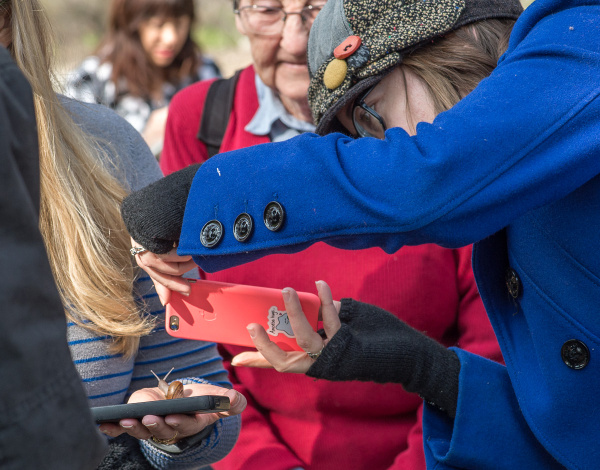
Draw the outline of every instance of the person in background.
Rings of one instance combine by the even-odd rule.
[[[235,86],[234,96],[220,148],[221,152],[273,141],[281,141],[304,132],[311,132],[315,130],[307,99],[309,80],[306,55],[309,28],[326,0],[233,0],[233,6],[237,30],[248,37],[253,61],[250,66],[240,71]],[[227,106],[224,100],[207,104],[207,94],[212,83],[206,81],[187,88],[176,95],[170,106],[170,116],[167,122],[165,145],[160,163],[163,173],[168,174],[195,163],[203,162],[210,156],[204,141],[199,141],[198,136],[203,116],[213,116],[222,108]]]
[[[416,469],[425,467],[420,417],[423,405],[419,396],[408,393],[399,385],[320,382],[301,376],[282,376],[274,371],[229,367],[230,376],[236,388],[249,399],[239,441],[227,457],[213,466],[218,470],[239,468],[283,470],[293,468]],[[314,280],[327,278],[334,292],[360,299],[386,309],[447,346],[458,345],[472,352],[497,360],[501,359],[494,335],[477,292],[470,263],[471,247],[452,250],[433,245],[410,247],[391,256],[378,249],[347,251],[319,243],[298,254],[287,256],[270,256],[243,266],[214,273],[200,273],[204,279],[277,288],[293,285],[297,290],[314,291]],[[405,66],[421,79],[428,78],[432,86],[424,93],[429,99],[424,103],[411,100],[409,109],[397,106],[401,120],[391,122],[414,133],[414,126],[425,116],[429,121],[439,112],[452,106],[491,72],[504,49],[513,23],[522,10],[517,0],[466,12],[451,33],[405,58]],[[161,166],[168,173],[206,159],[207,149],[196,137],[209,83],[199,83],[180,92],[172,102]],[[302,28],[301,17],[291,15],[308,6],[300,2],[257,2],[252,5],[243,2],[238,5],[238,26],[242,32],[260,26],[250,38],[258,57],[277,57],[274,53],[267,55],[265,44],[282,44],[278,56],[282,56],[294,33],[304,52],[307,45],[306,28]],[[251,106],[241,80],[221,151],[262,142],[247,132],[249,119],[260,123],[261,113]],[[219,345],[225,361],[248,349],[229,345]],[[286,94],[308,92],[304,81],[288,82]],[[387,406],[364,408],[370,397],[375,397]],[[259,73],[268,70],[264,59],[253,67]],[[153,255],[148,252],[139,259],[151,267]],[[285,68],[273,61],[276,78]],[[264,36],[272,30],[280,32],[280,36]],[[370,40],[379,40],[378,33],[371,33]]]
[[[9,50],[33,88],[39,139],[41,192],[40,226],[51,267],[66,313],[68,347],[91,406],[157,399],[157,382],[151,370],[162,377],[174,366],[170,379],[180,379],[187,395],[219,394],[231,397],[232,407],[229,413],[186,416],[146,417],[142,420],[123,420],[118,424],[103,424],[99,429],[112,437],[126,433],[136,438],[135,447],[139,455],[141,447],[145,464],[161,468],[195,468],[219,460],[234,446],[240,427],[240,413],[245,405],[244,397],[232,390],[215,344],[173,340],[164,330],[164,311],[147,276],[139,276],[130,254],[131,243],[119,213],[120,202],[127,193],[162,177],[157,163],[139,133],[111,110],[100,105],[85,104],[56,94],[53,89],[51,54],[52,43],[46,15],[38,0],[5,1],[0,8],[0,16],[3,20],[0,40]]]
[[[159,156],[162,146],[169,103],[176,92],[195,82],[220,76],[220,71],[214,62],[202,54],[190,35],[195,19],[194,0],[111,0],[109,5],[108,30],[93,56],[86,58],[77,69],[67,77],[66,94],[84,102],[99,103],[112,108],[140,132],[155,155]]]
[[[382,43],[366,40],[346,58],[342,57],[348,36],[363,37],[370,27],[381,27],[380,22],[360,23],[384,4],[392,16],[405,9],[425,20],[413,31],[426,42],[432,22],[440,29],[438,11],[463,11],[468,1],[329,0],[311,29],[309,53],[314,85],[325,109],[345,96],[355,100],[353,85],[369,86],[365,77],[381,82],[384,94],[355,102],[358,115],[334,116],[377,137],[383,128],[385,139],[369,137],[354,139],[339,133],[324,136],[302,135],[285,142],[266,144],[213,157],[190,175],[188,197],[167,199],[171,184],[181,187],[187,180],[176,174],[155,190],[162,193],[160,204],[136,205],[134,210],[154,214],[154,230],[135,237],[138,243],[154,243],[154,249],[167,250],[177,235],[179,254],[192,256],[203,270],[214,272],[277,253],[295,253],[321,241],[351,250],[378,246],[390,253],[427,242],[456,247],[474,243],[473,267],[480,293],[502,349],[506,367],[459,349],[442,348],[381,309],[356,301],[341,302],[341,329],[331,338],[309,372],[318,377],[371,380],[382,374],[425,395],[423,425],[426,456],[429,468],[493,469],[518,468],[595,468],[600,460],[600,423],[595,415],[600,378],[598,306],[600,302],[600,255],[596,247],[600,230],[600,89],[596,80],[600,63],[600,1],[535,0],[515,22],[508,47],[493,72],[457,104],[428,122],[417,123],[415,135],[386,124],[389,112],[381,72],[405,43],[390,43],[402,25],[392,22]],[[272,231],[258,222],[251,238],[242,244],[230,233],[242,203],[249,215],[261,221],[265,207],[274,199],[282,208],[280,230]],[[202,245],[199,235],[204,225],[215,220],[227,228],[217,244]],[[321,337],[318,344],[302,342],[306,352],[317,353],[324,343]],[[181,227],[171,217],[172,212],[185,213]],[[169,220],[170,233],[158,223]]]
[[[0,296],[3,300],[2,325],[0,332],[0,346],[2,377],[0,386],[0,466],[7,470],[19,470],[27,468],[68,469],[95,469],[106,450],[106,445],[93,423],[86,399],[67,347],[63,308],[52,275],[38,227],[39,205],[39,167],[36,125],[31,87],[4,47],[0,47],[0,179],[0,217],[2,221],[0,232]],[[49,430],[49,423],[57,426],[57,431]]]

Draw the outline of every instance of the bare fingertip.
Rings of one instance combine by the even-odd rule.
[[[245,398],[243,394],[234,389],[232,389],[225,393],[230,399],[230,404],[233,405],[237,405],[240,400],[244,400],[245,402]]]

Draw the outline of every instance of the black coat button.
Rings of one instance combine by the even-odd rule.
[[[590,358],[590,353],[588,347],[580,340],[573,339],[564,343],[561,349],[561,355],[564,362],[570,368],[577,370],[582,369],[587,366]]]
[[[518,275],[514,269],[508,268],[505,275],[505,280],[507,288],[509,294],[513,299],[517,299],[522,292],[522,288],[521,281]]]
[[[278,231],[282,226],[284,222],[285,216],[285,212],[282,205],[274,201],[269,203],[266,207],[264,211],[263,217],[265,225],[269,230],[274,231]]]
[[[233,230],[235,239],[240,242],[244,242],[248,240],[252,233],[253,229],[253,223],[252,219],[250,215],[246,213],[242,213],[237,217],[235,221]]]
[[[203,246],[207,248],[212,248],[216,246],[221,240],[223,235],[223,227],[221,223],[217,220],[211,220],[204,225],[201,231],[200,236],[200,240]]]

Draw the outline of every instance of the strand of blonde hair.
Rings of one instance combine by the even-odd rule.
[[[112,350],[129,357],[137,351],[140,337],[150,332],[153,324],[133,298],[135,271],[129,254],[130,240],[121,218],[119,207],[127,191],[101,162],[109,162],[99,141],[84,133],[59,101],[53,86],[51,53],[52,48],[50,26],[38,0],[14,0],[10,6],[12,10],[11,24],[13,31],[12,54],[33,88],[39,139],[41,192],[40,226],[54,276],[65,306],[67,318],[100,335],[105,335],[113,338]]]

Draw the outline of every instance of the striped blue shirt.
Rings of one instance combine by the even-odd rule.
[[[135,299],[144,306],[145,314],[156,317],[156,326],[150,334],[141,338],[139,350],[133,358],[125,358],[120,354],[110,353],[111,337],[98,335],[75,323],[68,322],[67,332],[68,342],[73,361],[80,376],[91,406],[98,406],[124,403],[133,392],[141,388],[157,386],[157,381],[151,371],[162,377],[174,366],[168,380],[180,380],[184,383],[209,383],[231,388],[215,343],[209,342],[183,340],[169,336],[165,329],[164,319],[165,313],[149,276],[142,272],[135,284]],[[93,104],[85,104],[66,99],[62,102],[73,115],[75,120],[88,132],[108,142],[107,151],[115,160],[108,165],[129,189],[137,190],[162,177],[156,160],[139,134],[121,118],[108,108]],[[179,454],[170,454],[158,449],[145,441],[140,441],[145,456],[155,468],[193,469],[208,465],[223,458],[231,449],[236,442],[240,427],[240,416],[219,420],[210,436],[197,445]],[[119,151],[118,160],[114,153],[114,148]]]

